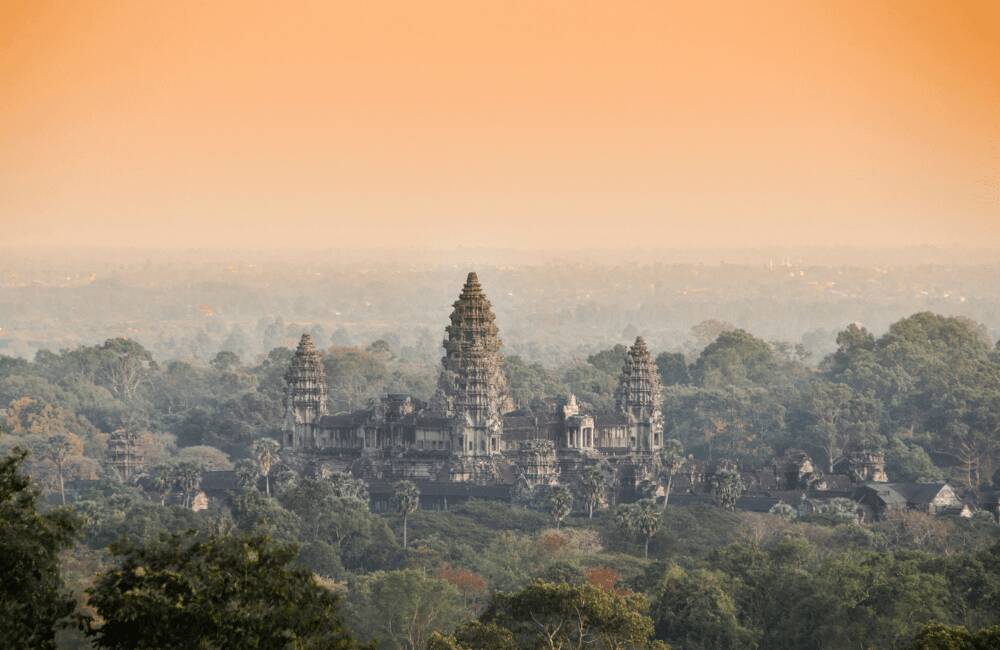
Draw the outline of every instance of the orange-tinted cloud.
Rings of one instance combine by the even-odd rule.
[[[662,2],[462,2],[293,3],[199,2],[4,3],[0,21],[0,214],[7,244],[279,245],[456,244],[527,246],[817,244],[1000,244],[1000,6],[995,2],[690,3],[698,8]]]

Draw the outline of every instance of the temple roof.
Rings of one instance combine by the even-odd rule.
[[[619,412],[613,412],[601,411],[593,414],[595,425],[598,429],[603,427],[620,426],[624,426],[628,424],[628,420],[626,416]]]
[[[285,379],[291,381],[301,378],[307,378],[318,382],[323,381],[325,389],[325,374],[321,358],[309,334],[303,332]]]
[[[370,410],[360,410],[347,413],[340,413],[332,415],[325,415],[320,418],[318,426],[322,429],[328,429],[360,426],[369,421],[372,415]]]
[[[503,360],[500,352],[501,344],[491,304],[485,295],[475,272],[470,272],[450,316],[450,323],[446,328],[447,337],[444,342],[445,355],[442,361],[442,372],[439,378],[439,394],[433,401],[442,415],[463,414],[468,416],[471,425],[499,429],[501,415],[512,408],[506,377],[503,372]]]
[[[905,497],[908,503],[917,504],[927,504],[934,500],[947,487],[947,483],[893,483],[888,485],[898,493]]]
[[[312,340],[311,335],[307,333],[302,333],[297,349],[297,354],[304,354],[315,353],[316,349]]]
[[[632,346],[628,349],[616,392],[616,405],[618,409],[626,412],[635,407],[647,407],[652,409],[654,414],[658,414],[662,402],[661,387],[658,370],[642,336],[638,336]]]

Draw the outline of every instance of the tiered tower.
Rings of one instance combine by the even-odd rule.
[[[139,436],[133,429],[120,428],[111,433],[108,440],[108,458],[111,465],[115,470],[122,481],[128,483],[137,477],[143,471],[143,457],[138,447]]]
[[[297,448],[312,448],[317,446],[316,434],[320,418],[328,413],[327,385],[322,361],[309,334],[303,334],[285,377],[287,383],[286,410],[284,429],[284,443],[286,447]]]
[[[645,452],[652,452],[661,447],[663,439],[662,392],[657,369],[643,338],[639,336],[628,350],[616,394],[616,407],[629,418],[630,446],[634,451]]]
[[[502,438],[503,428],[502,415],[513,408],[500,352],[501,344],[491,305],[484,293],[475,272],[471,272],[454,307],[444,342],[445,354],[434,404],[435,409],[444,415],[455,418],[456,426],[453,434],[452,449],[462,456],[483,456],[502,452],[504,447]]]

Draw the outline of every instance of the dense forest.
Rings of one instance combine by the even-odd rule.
[[[1000,643],[1000,552],[1000,527],[988,511],[963,520],[912,512],[866,524],[836,511],[805,516],[735,512],[720,498],[718,507],[604,503],[586,481],[510,504],[472,501],[443,513],[417,510],[407,485],[398,486],[397,513],[370,513],[365,483],[345,475],[322,479],[303,477],[283,465],[276,439],[283,413],[284,377],[292,352],[284,346],[250,359],[224,348],[206,362],[159,359],[131,338],[116,338],[99,345],[38,352],[33,360],[0,356],[3,533],[0,542],[4,581],[0,635],[17,647],[349,647],[370,642],[381,648],[639,648],[986,648]],[[825,472],[850,447],[884,451],[892,481],[948,480],[965,492],[1000,486],[1000,350],[984,327],[969,319],[922,312],[895,322],[880,336],[853,324],[835,334],[836,348],[818,360],[802,345],[769,341],[720,321],[701,321],[689,335],[701,344],[658,354],[667,435],[696,459],[760,466],[789,449],[806,449]],[[436,383],[439,353],[380,338],[364,345],[332,345],[323,356],[333,411],[356,408],[384,392],[405,392],[427,399]],[[545,398],[571,393],[596,409],[610,409],[625,347],[619,345],[553,365],[520,355],[508,355],[506,369],[516,403],[542,409]],[[123,432],[135,438],[146,462],[144,488],[120,479],[108,462],[108,439]],[[241,479],[222,507],[193,512],[190,501],[205,471],[233,468]]]

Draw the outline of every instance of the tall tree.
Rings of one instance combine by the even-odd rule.
[[[403,549],[407,548],[408,541],[407,532],[408,516],[414,512],[419,508],[419,499],[420,495],[419,490],[413,482],[404,480],[395,483],[393,487],[394,496],[394,500],[397,510],[402,516],[403,520],[402,525],[402,535]]]
[[[59,572],[59,553],[72,545],[77,523],[63,508],[40,515],[37,508],[38,492],[21,470],[28,452],[16,449],[0,461],[0,589],[0,637],[4,646],[13,650],[55,649],[55,631],[73,611],[75,601],[65,590]]]
[[[245,458],[238,461],[234,464],[233,470],[236,476],[238,488],[249,488],[254,486],[257,482],[259,474],[258,464],[253,460]]]
[[[160,497],[160,506],[165,505],[166,499],[177,485],[176,466],[169,464],[160,464],[153,468],[150,478],[150,483],[153,488]]]
[[[804,389],[800,400],[790,417],[794,427],[805,434],[805,442],[823,453],[826,463],[826,470],[832,473],[834,464],[847,448],[854,447],[880,447],[882,442],[879,433],[881,415],[879,403],[867,395],[859,394],[846,384],[817,380],[809,383]]]
[[[556,485],[551,488],[548,493],[546,502],[547,510],[557,529],[559,528],[562,520],[571,513],[573,504],[573,495],[567,487],[560,485]]]
[[[191,508],[193,497],[198,491],[201,481],[203,472],[200,466],[191,462],[181,462],[176,465],[174,469],[174,477],[177,485],[180,489],[184,496],[184,504],[186,508]]]
[[[642,500],[634,504],[632,512],[632,528],[640,535],[644,542],[644,559],[648,559],[648,554],[649,542],[659,529],[662,519],[662,513],[653,500]]]
[[[668,439],[657,453],[657,457],[659,462],[659,477],[665,488],[664,496],[663,509],[666,510],[667,505],[672,487],[674,475],[682,469],[686,461],[682,443],[676,439]]]
[[[76,451],[75,447],[69,436],[65,434],[56,434],[48,438],[42,449],[42,453],[43,457],[52,462],[56,470],[58,486],[62,505],[66,506],[65,485],[65,469],[67,458]]]
[[[581,499],[587,504],[588,510],[588,518],[592,518],[594,509],[599,505],[607,489],[607,477],[604,471],[598,466],[591,466],[584,469],[580,474],[577,484]]]
[[[623,504],[618,506],[615,512],[615,524],[624,537],[630,539],[636,534],[636,530],[634,514],[634,506],[631,504]]]
[[[278,462],[280,446],[275,440],[266,437],[257,439],[253,446],[253,451],[259,467],[261,475],[265,476],[266,493],[269,498],[271,496],[270,489],[270,475],[274,465]]]
[[[719,468],[715,472],[711,480],[713,499],[716,505],[721,508],[732,511],[735,510],[736,502],[746,488],[741,476],[737,470],[726,468]]]
[[[155,369],[156,365],[150,353],[138,343],[126,338],[117,338],[108,340],[98,348],[102,361],[101,374],[105,383],[115,396],[127,404],[132,403],[139,386],[148,380],[150,371]]]

